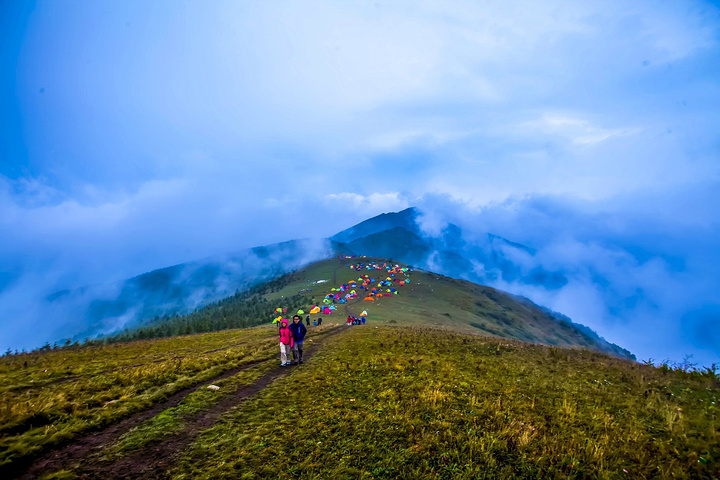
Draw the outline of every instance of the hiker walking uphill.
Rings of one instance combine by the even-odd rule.
[[[281,366],[286,366],[290,364],[288,359],[288,355],[293,347],[294,343],[293,335],[289,327],[286,319],[282,319],[280,328],[279,329],[279,341],[281,356]]]
[[[295,315],[293,318],[293,323],[289,327],[292,333],[293,339],[293,360],[295,365],[303,363],[303,343],[307,330],[299,315]]]

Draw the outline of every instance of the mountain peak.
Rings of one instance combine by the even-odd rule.
[[[350,243],[361,238],[369,236],[380,232],[398,227],[401,227],[417,235],[421,234],[415,220],[419,212],[415,207],[410,207],[399,212],[384,213],[371,218],[338,233],[330,238],[331,241],[342,243]]]

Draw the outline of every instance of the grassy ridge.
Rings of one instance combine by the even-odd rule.
[[[412,283],[401,288],[401,294],[390,298],[380,297],[376,303],[361,303],[348,311],[356,315],[368,307],[376,321],[385,321],[423,323],[458,330],[552,345],[575,346],[597,349],[627,358],[634,358],[631,353],[615,345],[610,344],[565,320],[559,320],[550,312],[529,301],[492,288],[428,272],[418,271],[412,273]],[[236,294],[218,302],[206,306],[188,315],[179,315],[154,321],[147,325],[113,335],[96,343],[123,341],[216,331],[231,328],[254,326],[267,322],[272,317],[275,306],[285,306],[291,313],[302,307],[307,312],[310,306],[321,301],[330,288],[345,284],[366,273],[377,280],[385,279],[382,270],[368,270],[356,271],[348,268],[348,264],[377,262],[381,264],[387,260],[361,257],[351,259],[333,258],[318,262],[255,287],[250,291]],[[344,315],[344,309],[339,309],[335,316]],[[327,281],[318,285],[317,280]]]
[[[415,271],[410,275],[411,283],[400,288],[400,295],[380,298],[375,302],[361,302],[348,307],[351,314],[357,315],[366,308],[373,322],[426,325],[470,333],[475,333],[550,345],[580,347],[606,351],[625,358],[634,358],[630,352],[593,337],[566,321],[559,321],[550,313],[526,299],[519,298],[493,288],[424,271]],[[348,264],[377,262],[381,263],[387,260],[368,258],[332,259],[313,264],[293,274],[294,280],[267,297],[274,301],[296,295],[300,290],[313,287],[312,282],[320,279],[329,281],[303,295],[314,296],[319,301],[324,293],[331,288],[358,278],[362,274],[367,274],[378,280],[386,278],[382,271],[374,270],[355,271],[348,268]]]
[[[260,396],[230,413],[225,420],[201,436],[172,474],[174,478],[528,478],[560,476],[566,478],[719,478],[720,449],[716,403],[720,395],[715,375],[657,369],[586,350],[572,350],[458,334],[427,328],[355,326],[316,356],[311,366],[294,371],[286,380],[268,387]]]

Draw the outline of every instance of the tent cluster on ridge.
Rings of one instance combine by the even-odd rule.
[[[358,278],[338,287],[333,287],[329,293],[324,296],[321,305],[315,305],[309,310],[309,314],[314,314],[330,315],[337,310],[336,304],[345,304],[350,300],[358,297],[357,289],[366,291],[366,295],[363,301],[373,302],[382,297],[389,297],[400,294],[396,287],[403,286],[410,283],[409,273],[413,270],[408,267],[402,267],[385,263],[380,264],[372,262],[370,263],[358,263],[347,266],[351,269],[358,271],[369,270],[384,271],[386,275],[384,279],[378,281],[367,274],[361,274]],[[283,320],[283,314],[287,312],[287,308],[277,307],[274,312],[279,314],[271,323],[276,323]],[[297,315],[305,315],[305,310],[299,309]],[[360,316],[367,317],[369,313],[365,309]]]

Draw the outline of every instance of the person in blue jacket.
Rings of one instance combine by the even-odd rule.
[[[302,364],[303,362],[303,344],[307,331],[307,330],[299,315],[295,315],[293,318],[293,323],[289,327],[292,333],[294,342],[293,349],[293,359],[295,365]]]

